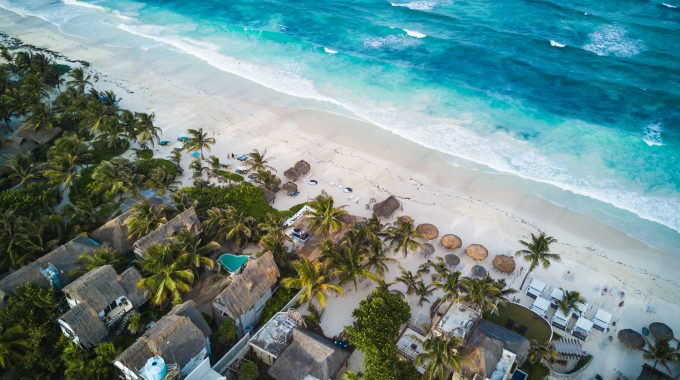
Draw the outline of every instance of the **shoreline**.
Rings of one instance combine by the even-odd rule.
[[[72,36],[57,36],[41,21],[24,19],[19,38],[33,46],[45,46],[67,57],[79,57],[91,62],[90,70],[101,75],[97,86],[104,90],[124,91],[122,103],[129,109],[156,112],[156,123],[164,132],[162,138],[172,142],[168,148],[155,147],[156,154],[162,157],[170,152],[176,138],[189,128],[203,127],[214,134],[218,142],[211,153],[223,158],[227,153],[245,153],[254,149],[267,150],[279,174],[299,159],[308,160],[312,166],[311,174],[299,183],[301,196],[293,199],[280,192],[274,205],[281,209],[302,201],[307,193],[311,198],[323,189],[336,198],[339,204],[349,203],[350,213],[363,216],[369,213],[363,206],[371,197],[381,201],[389,194],[395,194],[404,204],[404,213],[413,217],[417,223],[429,222],[438,226],[441,234],[454,233],[463,238],[463,246],[473,243],[485,244],[492,255],[513,253],[518,247],[517,240],[540,228],[558,239],[555,250],[564,259],[547,270],[538,269],[533,276],[550,280],[551,285],[581,291],[588,299],[595,298],[593,288],[607,286],[627,289],[626,307],[610,309],[621,323],[621,328],[636,327],[649,318],[645,313],[635,314],[652,302],[657,308],[656,317],[676,328],[680,326],[669,319],[680,313],[679,282],[680,259],[671,252],[649,248],[646,244],[598,221],[513,187],[513,178],[507,174],[453,167],[445,155],[361,122],[325,112],[305,109],[304,102],[276,93],[211,67],[201,67],[201,73],[191,69],[195,59],[174,62],[166,50],[149,49],[146,62],[134,61],[135,55],[130,49],[121,48],[122,57],[103,48],[87,46]],[[593,363],[595,369],[627,368],[639,363],[628,355],[616,351],[618,356],[609,358],[613,363]],[[359,203],[350,203],[339,185],[354,187],[354,196],[360,197]],[[560,274],[568,270],[578,274],[576,282],[563,281]],[[401,263],[408,269],[416,268],[418,256]],[[319,180],[319,185],[313,188],[305,183],[310,177]],[[349,304],[362,292],[356,292],[342,304]],[[190,183],[190,174],[186,171],[182,181]],[[336,321],[325,320],[324,326],[337,325]],[[186,166],[190,157],[186,154],[181,165]],[[234,167],[237,161],[224,161]]]

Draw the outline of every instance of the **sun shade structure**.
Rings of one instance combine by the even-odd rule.
[[[602,309],[598,309],[592,321],[596,329],[603,331],[607,330],[612,319],[612,314]]]
[[[453,254],[447,254],[445,257],[446,264],[450,266],[455,266],[459,264],[460,263],[460,259],[457,255]]]
[[[284,172],[284,176],[289,179],[293,181],[297,180],[300,176],[300,172],[294,168],[292,167],[291,167]]]
[[[527,289],[527,293],[530,297],[535,298],[542,295],[543,292],[546,286],[545,282],[542,281],[538,279],[533,279],[529,285]]]
[[[506,273],[511,273],[515,270],[516,266],[515,260],[511,256],[503,255],[497,255],[493,260],[493,264],[495,268],[501,272]]]
[[[297,185],[293,182],[291,182],[289,181],[282,186],[283,190],[290,194],[296,194],[298,193],[298,189]]]
[[[422,234],[425,239],[430,240],[434,239],[439,235],[439,231],[437,227],[432,224],[428,223],[424,223],[417,226],[416,230],[421,234]]]
[[[413,224],[414,223],[414,219],[411,217],[407,215],[402,215],[397,218],[398,221],[402,223],[409,223]]]
[[[433,245],[429,243],[426,243],[422,245],[421,252],[424,255],[428,256],[434,253],[435,249]]]
[[[306,175],[311,169],[311,167],[309,163],[303,160],[299,160],[301,161],[296,162],[293,168],[300,174],[298,175]]]
[[[589,320],[584,317],[579,317],[576,322],[571,332],[574,336],[584,341],[587,339],[594,325],[593,322]]]
[[[387,218],[391,216],[395,211],[401,207],[400,203],[394,196],[390,196],[383,201],[378,203],[373,206],[373,211],[376,216],[380,218]]]
[[[659,322],[652,322],[649,326],[650,333],[654,336],[655,340],[659,341],[660,340],[664,340],[666,341],[674,339],[674,333],[672,329],[667,325],[663,323]]]
[[[474,265],[471,270],[471,274],[475,277],[484,277],[487,275],[487,271],[486,270],[483,266],[479,265]]]
[[[440,243],[444,248],[451,250],[457,249],[461,247],[462,247],[462,240],[457,235],[451,234],[446,234],[441,238]]]
[[[481,261],[482,260],[486,259],[488,255],[488,250],[483,246],[479,244],[470,244],[465,250],[466,255],[475,260]]]
[[[629,348],[640,349],[644,348],[646,343],[644,337],[638,332],[631,329],[625,329],[618,332],[617,336],[620,342]]]
[[[537,297],[534,301],[531,307],[531,310],[536,313],[543,317],[547,314],[548,310],[550,307],[550,302],[546,299],[542,297]]]

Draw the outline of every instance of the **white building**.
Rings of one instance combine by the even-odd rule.
[[[451,337],[458,337],[464,340],[468,337],[467,336],[476,323],[481,317],[481,313],[478,311],[460,302],[456,302],[451,305],[442,317],[433,321],[434,327],[433,332],[438,335],[445,335]]]

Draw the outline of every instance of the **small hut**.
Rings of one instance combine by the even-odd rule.
[[[292,167],[291,167],[284,172],[284,176],[292,181],[293,181],[297,180],[300,176],[300,172],[294,168]]]
[[[376,203],[373,207],[373,212],[377,217],[382,218],[387,218],[391,216],[395,211],[401,207],[400,202],[394,196],[390,196],[382,202]]]
[[[412,224],[414,223],[414,219],[411,217],[407,215],[402,215],[397,218],[397,221],[401,223],[408,223]]]
[[[451,250],[457,249],[461,247],[462,247],[462,240],[457,236],[453,234],[446,234],[441,238],[440,243],[444,248]]]
[[[428,223],[424,223],[419,225],[418,225],[416,229],[426,240],[430,240],[434,239],[439,235],[439,231],[437,227],[432,224]]]
[[[298,189],[297,185],[293,182],[289,181],[282,186],[283,190],[285,190],[288,194],[289,195],[293,195],[298,194]]]
[[[479,265],[476,265],[472,267],[471,272],[472,276],[477,277],[479,278],[484,277],[487,275],[487,271],[486,270],[483,266]]]
[[[629,348],[640,349],[644,348],[646,343],[644,337],[638,332],[631,329],[624,329],[619,331],[617,335],[620,342]]]
[[[488,255],[488,250],[483,246],[479,244],[470,244],[465,250],[466,255],[475,260],[476,260],[480,261],[485,259]]]
[[[460,259],[457,255],[453,254],[447,254],[445,257],[446,264],[450,266],[456,266],[460,263]]]
[[[433,254],[435,250],[435,249],[433,245],[429,243],[426,243],[422,245],[421,249],[421,253],[425,256],[429,256]]]
[[[303,160],[299,160],[301,161],[296,162],[293,168],[298,172],[300,176],[306,175],[310,171],[311,167],[309,163]]]
[[[506,273],[511,273],[516,269],[516,264],[514,258],[510,256],[504,255],[497,255],[493,260],[493,264],[495,268],[501,272]]]
[[[649,325],[649,330],[651,334],[655,339],[657,341],[669,341],[674,339],[674,333],[672,329],[667,325],[663,323],[659,322],[654,322]]]

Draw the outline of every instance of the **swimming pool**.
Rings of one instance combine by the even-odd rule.
[[[235,255],[228,253],[223,253],[218,259],[218,261],[222,267],[223,267],[230,273],[234,273],[240,270],[243,265],[249,260],[249,256],[243,255]]]

